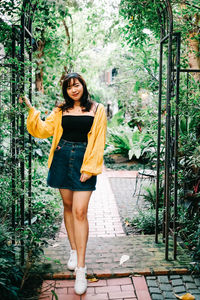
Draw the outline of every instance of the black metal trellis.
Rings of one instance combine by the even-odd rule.
[[[173,16],[170,1],[162,1],[160,6],[157,11],[161,27],[160,52],[159,81],[158,118],[157,170],[156,197],[156,217],[155,242],[158,243],[158,224],[159,198],[161,185],[163,184],[164,188],[164,201],[163,205],[164,209],[163,220],[163,240],[165,243],[165,259],[169,260],[169,236],[171,232],[173,236],[173,258],[176,259],[177,255],[177,215],[178,193],[178,149],[179,127],[179,102],[180,94],[179,96],[180,74],[182,72],[200,72],[200,70],[188,69],[180,69],[180,62],[181,38],[181,32],[173,32]],[[161,143],[162,113],[162,105],[164,101],[166,107],[165,130],[165,148],[164,169],[161,165]],[[166,78],[167,78],[166,85],[166,91],[164,96],[163,90],[164,84],[163,80],[164,66],[164,58],[163,60],[164,49],[166,49],[167,55]],[[164,171],[164,185],[160,179],[161,171]],[[173,206],[173,219],[172,221],[170,215],[172,204]],[[169,226],[172,222],[173,226]]]
[[[15,231],[16,227],[20,227],[21,232],[20,259],[22,266],[24,263],[25,254],[23,233],[25,224],[31,225],[31,166],[31,136],[27,137],[24,129],[25,125],[24,114],[22,107],[18,103],[18,98],[20,94],[28,94],[31,101],[32,99],[32,70],[31,66],[32,58],[32,45],[33,41],[32,30],[32,21],[33,13],[36,7],[31,4],[30,1],[24,0],[22,4],[21,19],[19,24],[12,24],[4,20],[0,21],[7,24],[8,31],[5,39],[2,44],[6,50],[0,59],[1,80],[0,87],[0,107],[7,113],[2,117],[1,124],[3,131],[3,124],[4,118],[8,126],[10,119],[10,124],[8,128],[9,143],[8,141],[6,153],[0,159],[0,165],[2,168],[2,176],[6,176],[10,175],[11,180],[7,183],[8,187],[11,191],[12,207],[12,221],[13,233],[12,244],[14,245],[16,241],[15,236]],[[28,154],[25,148],[25,141],[28,142],[29,149]],[[9,155],[8,146],[11,150]],[[9,47],[5,47],[9,44]]]

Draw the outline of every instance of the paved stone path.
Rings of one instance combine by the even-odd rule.
[[[154,281],[159,285],[159,281],[156,277],[162,275],[168,276],[188,273],[188,267],[190,259],[182,248],[178,247],[178,258],[176,261],[170,260],[165,262],[164,255],[164,245],[160,239],[159,244],[155,244],[154,239],[154,235],[146,235],[128,236],[124,233],[121,221],[120,210],[118,209],[120,198],[116,203],[114,194],[109,183],[109,177],[111,177],[111,172],[105,172],[98,177],[97,191],[94,192],[90,202],[88,216],[90,226],[90,230],[86,258],[86,262],[88,270],[88,278],[96,277],[100,280],[96,283],[89,283],[89,287],[88,291],[81,299],[132,299],[146,300],[151,299],[149,295],[145,277],[143,276],[153,276],[152,279],[149,277],[150,283]],[[74,274],[67,270],[67,260],[70,247],[65,231],[63,223],[61,229],[55,240],[50,241],[50,246],[45,251],[45,256],[51,260],[45,260],[43,263],[44,276],[47,280],[43,284],[51,283],[54,290],[59,292],[59,300],[64,298],[64,294],[67,295],[67,300],[74,299],[80,299],[80,297],[73,294]],[[124,180],[129,180],[130,172],[132,177],[137,174],[133,171],[118,171],[112,175],[116,180],[119,190],[121,182],[121,200],[125,207],[127,191],[132,193],[132,186],[127,185]],[[165,299],[155,297],[163,297],[163,291],[158,287],[160,293],[150,290],[153,299]],[[126,262],[119,264],[123,254],[129,257]],[[118,286],[118,292],[113,294],[111,286]],[[40,299],[56,299],[48,294],[46,298]],[[111,278],[114,277],[126,277],[127,278]],[[125,291],[130,287],[131,291]],[[43,297],[44,293],[40,295]]]
[[[131,220],[134,216],[138,215],[139,210],[141,210],[147,207],[148,205],[144,202],[142,197],[138,197],[136,192],[135,198],[134,196],[133,198],[133,193],[136,180],[134,179],[136,178],[120,177],[110,177],[110,175],[108,172],[109,181],[114,194],[115,198],[117,204],[121,222],[124,230],[127,234],[132,234],[133,230],[130,226],[126,227],[126,219],[130,219]]]
[[[99,175],[98,178],[96,191],[93,192],[91,199],[89,203],[88,214],[89,226],[90,228],[89,237],[106,237],[125,236],[125,235],[120,218],[117,205],[110,185],[108,180],[106,176]],[[67,237],[66,230],[64,226],[64,222],[62,222],[61,228],[60,232],[59,237]]]
[[[163,300],[167,299],[171,300],[176,299],[175,294],[179,295],[179,296],[189,292],[191,295],[195,296],[195,300],[200,300],[200,280],[199,275],[171,275],[167,276],[147,276],[146,278],[152,300]]]
[[[165,262],[164,255],[164,245],[160,242],[157,246],[154,242],[154,236],[145,236],[139,235],[137,236],[128,236],[108,238],[104,237],[89,238],[86,256],[86,262],[88,269],[88,274],[92,276],[94,275],[99,277],[120,276],[124,276],[134,274],[141,274],[145,275],[158,274],[166,274],[171,272],[176,273],[186,273],[189,259],[181,248],[178,249],[178,257],[177,261],[170,260]],[[51,258],[51,262],[47,261],[44,262],[44,272],[47,273],[45,277],[52,278],[74,278],[73,273],[67,270],[67,260],[70,247],[69,246],[69,242],[65,239],[57,239],[54,243],[45,250],[45,255],[49,258]],[[127,261],[120,265],[120,260],[123,255],[130,256]]]
[[[120,278],[110,279],[106,279],[100,280],[96,282],[88,282],[88,286],[87,291],[84,295],[80,296],[74,294],[74,280],[67,280],[63,281],[59,280],[55,281],[51,280],[47,280],[43,282],[42,290],[40,295],[39,300],[52,300],[56,299],[52,294],[51,289],[56,294],[59,300],[109,300],[114,299],[123,300],[151,300],[148,289],[146,283],[145,279],[142,275],[141,277]]]
[[[125,224],[126,219],[131,219],[136,216],[137,216],[140,210],[149,209],[149,203],[145,202],[143,198],[143,193],[145,192],[145,188],[152,184],[148,177],[142,180],[139,179],[136,185],[136,181],[137,171],[109,171],[105,173],[109,179],[110,184],[114,194],[123,228],[127,235],[132,234],[136,234],[137,230],[136,230],[131,227],[127,227]],[[140,196],[138,194],[140,190]]]
[[[109,177],[109,175],[108,174],[110,184],[113,191],[114,195],[122,222],[124,222],[125,218],[130,218],[131,220],[134,216],[138,215],[138,211],[148,207],[148,204],[144,202],[143,198],[141,195],[138,199],[137,192],[134,198],[133,193],[136,180],[134,179],[136,178],[120,177],[122,178],[116,177]],[[147,186],[147,182],[145,182],[145,186]]]

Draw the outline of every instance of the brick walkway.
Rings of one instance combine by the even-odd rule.
[[[47,280],[43,282],[41,294],[39,300],[53,300],[57,298],[52,297],[52,289],[58,298],[58,300],[109,300],[114,299],[123,300],[151,300],[146,283],[145,279],[142,275],[141,277],[122,278],[108,279],[103,279],[96,282],[88,282],[88,286],[87,291],[84,295],[80,296],[74,294],[74,280],[53,280]]]
[[[88,214],[89,225],[90,229],[89,233],[89,237],[106,237],[125,236],[122,226],[116,202],[111,188],[108,180],[106,176],[98,175],[97,190],[93,192],[89,205]],[[64,222],[62,222],[61,228],[60,232],[59,237],[67,238],[66,231],[64,226]]]
[[[63,223],[60,231],[55,240],[51,241],[49,246],[45,251],[45,255],[51,261],[45,260],[43,263],[43,268],[44,276],[47,280],[43,282],[43,290],[46,284],[50,284],[55,292],[59,294],[59,300],[62,300],[67,294],[66,300],[75,299],[100,299],[133,299],[146,300],[151,299],[148,293],[148,289],[144,275],[147,276],[153,275],[158,276],[162,274],[184,274],[188,272],[187,268],[189,264],[190,260],[186,253],[178,246],[178,258],[176,261],[170,260],[165,262],[164,255],[164,245],[160,240],[159,244],[155,244],[154,239],[154,235],[148,235],[128,236],[124,233],[120,219],[116,202],[109,182],[108,177],[113,177],[126,178],[137,175],[134,171],[118,171],[116,172],[105,172],[98,177],[97,191],[94,192],[89,205],[88,217],[90,226],[90,230],[86,256],[86,262],[88,270],[88,278],[97,277],[100,281],[93,283],[89,283],[89,288],[86,294],[80,298],[74,294],[72,286],[74,285],[74,274],[67,269],[67,260],[70,247]],[[55,299],[48,293],[42,293],[40,299]],[[120,265],[120,261],[124,254],[129,258]],[[112,278],[114,277],[124,277],[122,278]]]

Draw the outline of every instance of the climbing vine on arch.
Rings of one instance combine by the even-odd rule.
[[[159,0],[152,1],[148,0],[143,0],[139,2],[135,0],[121,0],[120,5],[120,13],[126,21],[126,25],[122,29],[123,34],[126,41],[130,46],[136,45],[140,46],[140,45],[148,43],[149,37],[149,32],[147,33],[144,31],[147,29],[151,31],[154,36],[158,39],[160,38],[161,27],[158,15],[157,10],[162,8],[163,4],[163,1]],[[176,0],[171,2],[173,13],[174,31],[180,31],[182,35],[182,43],[184,44],[185,50],[183,55],[186,58],[185,63],[189,65],[192,68],[196,69],[200,68],[200,59],[199,55],[200,47],[200,6],[198,0],[184,1],[186,0]]]

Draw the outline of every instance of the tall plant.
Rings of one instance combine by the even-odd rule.
[[[128,158],[130,161],[133,157],[134,158],[138,159],[147,155],[151,156],[156,153],[155,152],[156,148],[155,141],[155,137],[150,135],[146,130],[140,132],[138,128],[137,127],[131,128],[127,125],[121,125],[116,128],[109,128],[108,131],[108,136],[107,143],[106,154],[111,153],[116,153],[121,154]]]

